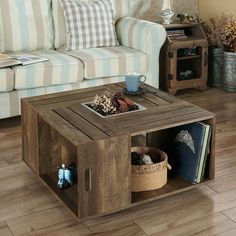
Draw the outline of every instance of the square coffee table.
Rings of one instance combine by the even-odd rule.
[[[82,103],[91,102],[95,95],[106,92],[123,91],[124,83],[119,83],[85,89],[22,99],[22,129],[23,151],[23,160],[72,211],[80,219],[114,212],[138,204],[160,198],[186,190],[195,186],[177,177],[168,177],[168,182],[163,188],[151,191],[136,193],[131,193],[131,147],[135,139],[142,135],[145,139],[145,145],[160,148],[168,153],[170,128],[199,121],[204,121],[212,126],[210,149],[207,159],[205,175],[203,183],[214,178],[215,121],[214,114],[187,102],[147,85],[144,85],[145,94],[137,96],[128,96],[135,102],[146,108],[140,111],[104,118],[87,109]],[[77,183],[66,189],[62,190],[57,187],[58,175],[58,169],[62,163],[69,165],[75,162],[77,173]]]

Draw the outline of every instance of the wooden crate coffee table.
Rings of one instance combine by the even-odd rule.
[[[145,93],[140,96],[131,96],[132,100],[146,108],[145,110],[108,118],[103,118],[92,112],[80,104],[91,101],[96,94],[101,94],[107,91],[122,91],[123,83],[73,91],[43,96],[22,99],[22,127],[23,149],[23,159],[36,174],[40,176],[65,204],[77,215],[78,219],[86,218],[91,216],[105,214],[158,198],[164,197],[194,187],[178,177],[169,177],[167,185],[158,190],[138,193],[131,193],[131,163],[130,150],[135,140],[144,135],[147,146],[160,147],[168,153],[169,135],[171,128],[177,126],[198,121],[204,121],[212,126],[211,149],[207,159],[207,165],[204,182],[214,178],[214,148],[215,126],[214,115],[207,111],[152,87],[145,85]],[[77,184],[65,190],[60,190],[57,186],[57,170],[62,163],[70,164],[75,162],[77,166]]]

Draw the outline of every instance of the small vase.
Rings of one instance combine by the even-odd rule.
[[[175,15],[173,14],[175,13],[171,12],[168,14],[162,15],[163,20],[163,24],[171,24],[173,22],[172,17]]]
[[[223,65],[223,87],[225,91],[230,92],[236,92],[236,53],[232,52],[224,52]]]

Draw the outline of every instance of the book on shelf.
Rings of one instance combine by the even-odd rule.
[[[186,35],[180,35],[178,36],[172,36],[170,37],[169,35],[170,40],[177,40],[186,39],[190,38]]]
[[[42,62],[47,61],[49,60],[46,58],[41,57],[36,55],[28,54],[21,54],[19,55],[15,54],[11,54],[9,55],[0,53],[0,68],[2,68],[19,65],[25,66],[26,65]]]
[[[170,35],[183,34],[185,34],[185,31],[183,30],[167,30],[167,34]]]
[[[187,181],[193,184],[199,183],[203,180],[208,153],[210,143],[211,129],[210,125],[201,122],[197,122],[188,124],[174,128],[174,151],[176,164],[175,166],[177,174]]]
[[[169,30],[168,29],[167,34],[170,40],[172,40],[185,39],[189,37],[186,35],[184,30]]]

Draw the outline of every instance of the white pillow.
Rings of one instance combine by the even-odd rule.
[[[99,47],[112,46],[117,46],[118,44],[117,38],[115,30],[113,15],[114,8],[113,4],[113,0],[99,0],[88,2],[78,2],[71,0],[61,0],[61,3],[66,21],[67,35],[67,43],[66,50],[74,50],[79,49]]]

